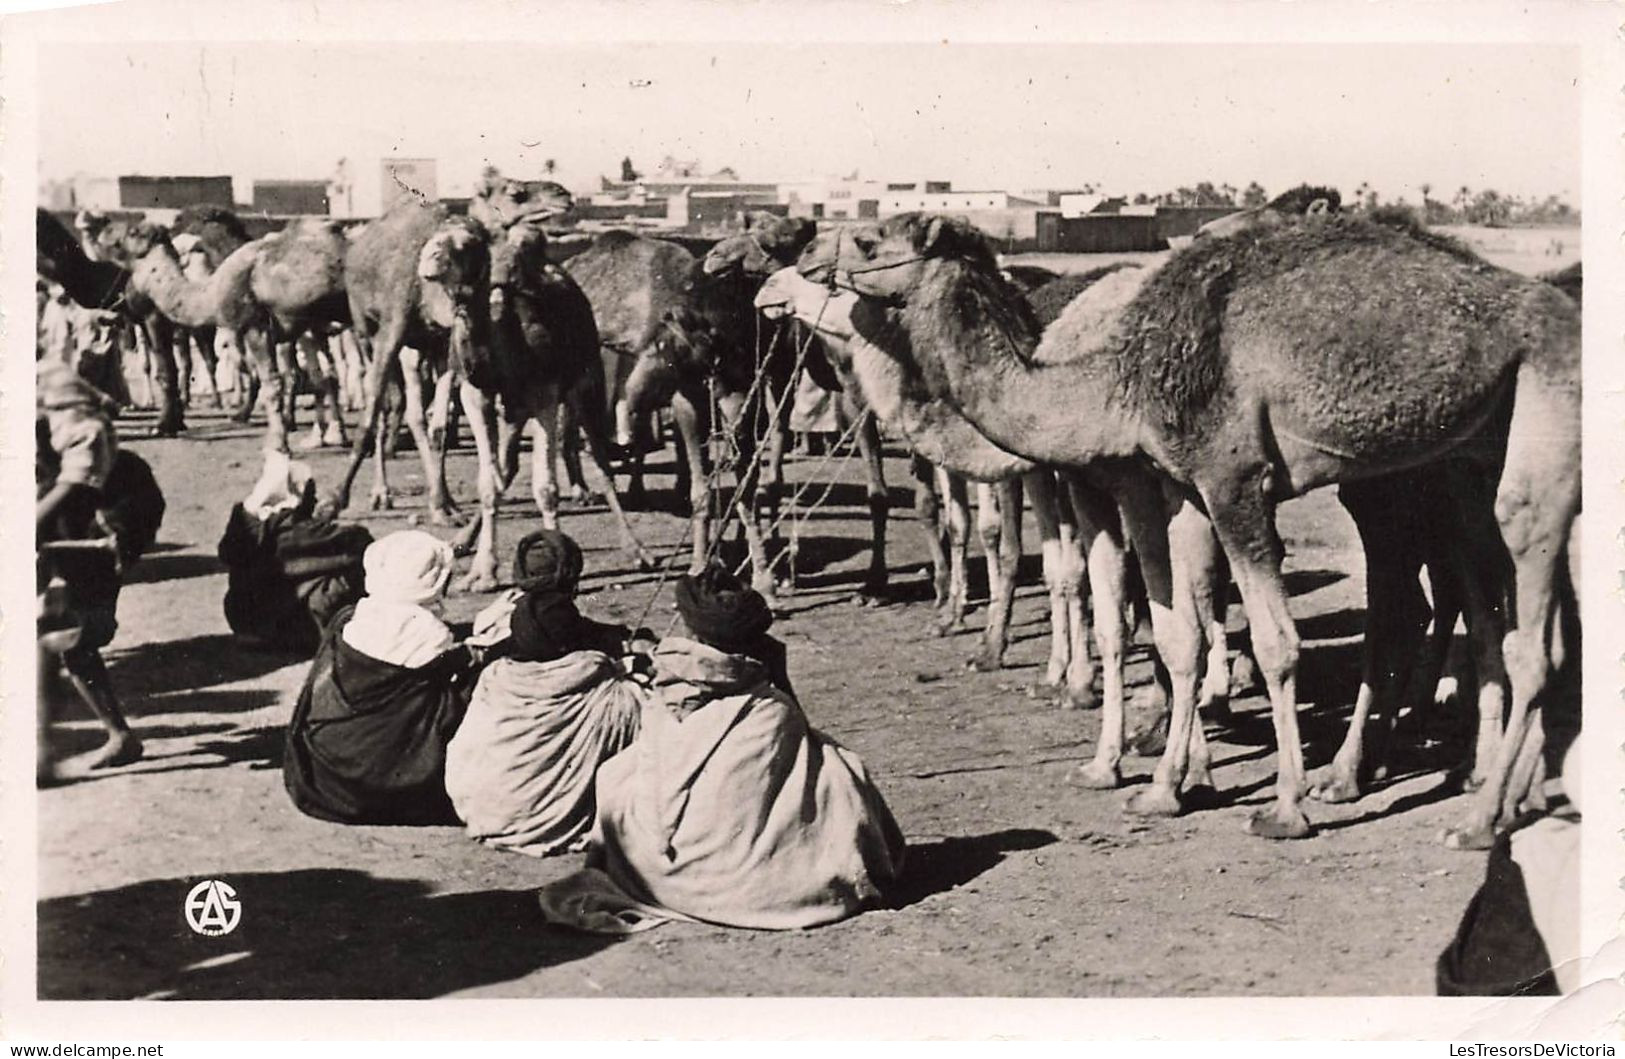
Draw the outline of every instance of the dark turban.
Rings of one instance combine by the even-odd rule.
[[[556,591],[568,596],[575,595],[584,565],[581,549],[571,538],[558,530],[541,529],[527,535],[518,542],[514,562],[514,577],[517,586],[527,592]]]
[[[554,590],[529,591],[517,602],[510,619],[509,657],[517,661],[532,662],[549,662],[579,650],[596,650],[616,658],[622,653],[623,645],[630,633],[624,626],[593,621],[580,613],[570,596]]]
[[[676,583],[675,596],[680,615],[695,638],[724,650],[736,650],[750,646],[766,633],[774,621],[771,611],[761,594],[745,586],[723,567],[713,565],[698,575],[680,577]]]

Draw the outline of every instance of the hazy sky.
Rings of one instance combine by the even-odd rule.
[[[1386,195],[1409,194],[1425,180],[1445,199],[1461,184],[1580,201],[1579,59],[1575,49],[1554,46],[1320,45],[634,45],[549,47],[529,45],[134,44],[40,46],[40,173],[231,174],[238,178],[324,178],[345,155],[357,177],[357,208],[374,203],[377,159],[390,155],[438,158],[442,194],[463,193],[486,159],[520,176],[538,175],[543,158],[557,159],[559,179],[581,191],[629,154],[646,172],[668,153],[716,167],[731,165],[746,179],[783,180],[860,171],[865,177],[950,179],[960,188],[1056,187],[1092,182],[1114,191],[1160,191],[1205,179],[1240,186],[1257,179],[1273,192],[1306,180],[1351,189],[1367,180]]]

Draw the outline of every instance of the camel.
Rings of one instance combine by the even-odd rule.
[[[426,518],[435,525],[448,525],[454,520],[445,479],[443,454],[436,460],[425,422],[423,377],[416,360],[403,372],[403,347],[410,347],[441,372],[459,371],[485,339],[488,320],[489,245],[485,229],[472,218],[451,216],[443,207],[405,195],[352,239],[341,238],[337,266],[342,272],[354,337],[369,367],[365,388],[366,404],[343,479],[322,507],[335,513],[347,507],[355,477],[370,448],[375,450],[374,481],[369,500],[375,510],[392,506],[379,423],[388,379],[398,379],[405,388],[405,420],[423,464],[428,491]]]
[[[1513,706],[1487,782],[1446,844],[1482,847],[1519,799],[1540,752],[1539,702],[1565,649],[1562,618],[1574,607],[1562,565],[1579,504],[1579,315],[1572,301],[1548,285],[1495,268],[1449,240],[1354,218],[1254,229],[1194,243],[1153,274],[1108,328],[1075,326],[1071,309],[1039,340],[1031,316],[997,276],[996,263],[978,232],[952,219],[908,213],[853,232],[832,260],[802,262],[805,273],[837,278],[862,296],[853,321],[865,335],[898,329],[921,376],[996,443],[1027,458],[1072,467],[1107,484],[1123,512],[1148,589],[1157,644],[1174,686],[1170,738],[1150,787],[1129,799],[1130,812],[1168,816],[1183,811],[1202,631],[1194,611],[1213,557],[1211,524],[1235,573],[1271,701],[1278,760],[1275,802],[1249,820],[1248,831],[1265,838],[1299,838],[1312,830],[1300,804],[1306,786],[1296,714],[1297,635],[1287,607],[1273,508],[1282,500],[1320,486],[1460,459],[1479,470],[1500,466],[1493,512],[1515,573],[1515,600],[1504,645]]]
[[[166,319],[184,328],[226,328],[246,345],[265,384],[261,395],[267,409],[269,447],[285,452],[293,402],[284,397],[284,381],[273,360],[279,334],[294,336],[311,327],[347,319],[341,267],[332,266],[344,241],[333,222],[308,217],[234,250],[204,284],[187,278],[167,231],[146,221],[110,228],[98,242],[131,271],[131,287],[148,297]]]
[[[925,458],[973,480],[994,481],[1027,478],[1040,526],[1045,579],[1050,591],[1052,635],[1045,685],[1060,688],[1063,706],[1092,699],[1092,673],[1082,621],[1083,576],[1086,565],[1093,593],[1095,636],[1101,662],[1105,717],[1095,757],[1069,774],[1069,782],[1092,788],[1114,787],[1121,782],[1119,766],[1127,741],[1122,671],[1128,631],[1121,527],[1108,499],[1078,476],[1041,468],[998,447],[948,403],[927,393],[925,384],[908,363],[883,353],[856,331],[850,316],[857,305],[856,294],[811,284],[793,268],[774,274],[757,298],[767,313],[789,311],[823,331],[834,354],[847,362],[871,408]],[[1204,704],[1216,708],[1228,695],[1228,669],[1224,641],[1215,638],[1203,690]],[[994,596],[983,650],[1002,649],[997,608],[1009,605]],[[1093,299],[1108,305],[1121,301],[1125,291],[1120,281],[1095,290]],[[1208,751],[1199,724],[1191,733],[1193,758],[1205,762]],[[1191,787],[1212,785],[1203,768],[1193,768]],[[1000,540],[1020,556],[1019,535]],[[807,253],[821,256],[822,248],[816,243]],[[1018,513],[1020,492],[1012,491]]]
[[[803,327],[770,336],[765,350],[758,335],[756,356],[770,380],[767,396],[774,414],[765,425],[769,443],[767,458],[761,473],[761,489],[767,509],[776,516],[783,487],[783,468],[798,353],[804,358],[804,371],[821,388],[835,396],[841,416],[854,425],[857,446],[866,474],[866,496],[870,514],[871,544],[870,563],[859,596],[865,602],[878,602],[885,592],[889,576],[885,555],[886,526],[890,505],[883,464],[883,449],[876,421],[861,402],[855,380],[823,352],[815,327],[811,338]],[[757,211],[747,214],[745,231],[715,243],[702,261],[701,270],[714,283],[731,285],[735,297],[754,299],[767,277],[791,264],[818,232],[811,222]],[[939,599],[943,596],[942,534],[934,533],[931,538]],[[936,483],[922,479],[922,496],[936,495]],[[951,627],[956,628],[963,609],[963,592],[959,593],[960,608]],[[936,527],[941,521],[933,516],[927,523]]]
[[[596,239],[590,248],[570,258],[565,267],[591,302],[599,331],[608,390],[625,392],[628,417],[634,420],[668,403],[679,435],[679,490],[686,479],[692,513],[691,570],[703,569],[712,550],[712,490],[707,448],[713,394],[722,420],[730,426],[737,453],[730,460],[738,485],[722,509],[740,509],[752,559],[754,587],[772,600],[775,588],[763,545],[755,534],[754,507],[758,402],[747,408],[745,398],[759,394],[754,355],[747,336],[755,333],[750,298],[738,286],[709,281],[695,255],[674,243],[612,230]],[[634,458],[632,494],[640,493],[641,469]]]
[[[172,354],[173,331],[169,322],[145,294],[131,286],[129,270],[100,255],[87,253],[84,244],[44,209],[36,209],[37,272],[62,286],[73,300],[85,308],[117,310],[141,333],[153,355],[159,381],[158,416],[150,431],[154,437],[173,437],[185,429]]]
[[[479,490],[481,509],[478,549],[464,586],[477,592],[496,588],[494,536],[498,495],[515,475],[519,426],[529,424],[533,448],[533,495],[546,528],[557,528],[560,495],[556,475],[561,409],[567,405],[588,439],[590,459],[606,484],[605,498],[618,523],[624,544],[645,570],[654,564],[633,533],[617,495],[608,462],[609,434],[608,407],[599,357],[599,339],[590,304],[568,273],[547,261],[545,233],[528,219],[536,215],[532,210],[506,227],[491,229],[490,312],[489,354],[474,346],[461,383],[461,400],[468,415],[480,458]],[[508,445],[496,444],[492,399],[500,396],[504,421],[511,426]],[[504,215],[490,208],[486,212],[497,224]]]

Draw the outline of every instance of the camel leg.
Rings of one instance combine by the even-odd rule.
[[[1181,792],[1191,768],[1192,730],[1199,723],[1195,715],[1195,696],[1204,631],[1197,617],[1189,558],[1171,546],[1177,541],[1185,545],[1188,501],[1165,492],[1164,486],[1145,473],[1129,473],[1118,479],[1114,491],[1145,582],[1155,642],[1159,653],[1168,670],[1172,703],[1166,745],[1149,787],[1136,792],[1125,804],[1125,811],[1134,815],[1167,816],[1183,812]]]
[[[314,356],[320,367],[316,390],[317,415],[322,431],[322,445],[344,447],[348,444],[343,417],[340,389],[340,354],[334,352],[338,337],[324,332],[316,337]]]
[[[207,381],[213,407],[218,410],[225,409],[225,403],[219,387],[218,377],[219,361],[216,349],[218,331],[215,326],[210,325],[196,329],[194,333],[198,347],[198,351],[205,368]]]
[[[386,447],[379,431],[387,381],[399,373],[399,364],[405,333],[404,319],[392,319],[374,333],[368,334],[361,322],[365,317],[352,305],[352,314],[357,323],[354,333],[358,345],[370,363],[365,389],[366,405],[360,421],[362,428],[355,438],[351,454],[343,476],[328,505],[334,514],[347,508],[355,478],[370,449],[376,449],[379,455],[373,496],[389,500],[383,458]]]
[[[616,488],[610,463],[608,439],[600,426],[604,418],[579,412],[566,417],[555,414],[552,418],[554,423],[577,421],[580,427],[579,435],[585,435],[589,460],[604,483],[604,498],[616,522],[624,548],[633,558],[640,570],[651,571],[657,567],[653,557],[641,543],[632,528]],[[696,480],[704,483],[704,474],[696,474]]]
[[[1070,773],[1068,781],[1093,789],[1113,788],[1121,784],[1120,763],[1123,753],[1126,723],[1124,656],[1128,638],[1127,609],[1124,602],[1126,587],[1126,547],[1122,532],[1122,520],[1113,498],[1073,475],[1062,476],[1076,524],[1076,533],[1087,557],[1087,567],[1094,614],[1095,639],[1102,670],[1103,698],[1102,726],[1094,759]],[[1205,760],[1198,763],[1205,774]],[[1092,686],[1091,673],[1085,677]]]
[[[475,439],[478,461],[479,527],[477,548],[469,572],[458,584],[462,590],[473,592],[492,591],[498,586],[495,556],[495,528],[499,504],[494,456],[495,438],[494,408],[492,398],[466,379],[460,386],[461,403]],[[547,448],[546,444],[538,440],[538,449]]]
[[[582,441],[581,434],[584,428],[576,413],[573,403],[568,401],[560,405],[559,420],[560,454],[565,470],[565,481],[569,487],[572,500],[579,505],[591,502],[591,494],[584,477],[581,463]],[[610,483],[614,482],[612,469],[606,478]]]
[[[978,655],[971,661],[971,668],[981,671],[991,671],[1002,668],[1009,637],[1009,627],[1021,555],[1021,520],[1024,492],[1022,479],[1016,478],[990,485],[977,483],[978,529],[988,567],[989,597],[986,625]]]
[[[1405,516],[1403,505],[1416,502],[1409,490],[1418,479],[1405,475],[1395,483],[1382,479],[1348,482],[1339,487],[1339,500],[1354,520],[1364,551],[1367,587],[1366,632],[1362,648],[1362,676],[1354,711],[1343,740],[1331,763],[1311,778],[1310,797],[1332,803],[1355,801],[1361,796],[1367,732],[1374,710],[1385,727],[1397,709],[1405,669],[1415,654],[1425,613],[1417,583],[1418,568],[1413,520]],[[1386,743],[1378,734],[1379,747]]]
[[[671,406],[678,433],[681,465],[688,470],[689,501],[691,506],[692,547],[690,573],[698,573],[706,567],[709,544],[711,491],[709,485],[709,455],[698,408],[687,395],[679,391],[672,399]]]
[[[1200,615],[1208,631],[1208,651],[1198,703],[1198,715],[1224,721],[1230,717],[1229,703],[1232,690],[1226,621],[1226,606],[1231,578],[1228,563],[1215,544],[1212,582],[1199,599],[1206,601],[1204,612]]]
[[[173,437],[186,429],[183,417],[178,385],[173,343],[173,325],[158,313],[153,311],[142,321],[156,372],[158,387],[158,416],[151,430],[153,437]]]
[[[176,326],[173,329],[172,346],[177,378],[177,394],[182,409],[190,409],[192,381],[191,328]]]
[[[1035,472],[1028,476],[1026,487],[1039,529],[1043,575],[1050,603],[1051,629],[1050,655],[1042,686],[1047,690],[1060,687],[1067,673],[1071,656],[1071,641],[1068,634],[1068,615],[1063,587],[1064,576],[1063,531],[1059,515],[1059,503],[1054,476],[1047,472]]]
[[[1288,607],[1288,594],[1280,572],[1284,549],[1274,522],[1274,508],[1259,478],[1248,475],[1230,481],[1209,484],[1201,490],[1244,600],[1257,661],[1264,677],[1271,702],[1278,760],[1275,803],[1251,817],[1247,832],[1259,837],[1280,839],[1306,837],[1312,830],[1300,804],[1307,788],[1298,723],[1296,689],[1299,637]]]
[[[863,417],[857,429],[857,442],[866,475],[866,494],[870,520],[872,547],[869,567],[861,592],[861,601],[867,604],[884,599],[889,576],[886,557],[886,536],[889,511],[889,493],[884,474],[883,449],[876,417],[867,408],[861,408],[848,396],[843,394],[841,399],[849,405],[849,413]]]
[[[266,412],[267,422],[266,448],[285,453],[289,452],[286,424],[281,414],[284,381],[274,362],[274,354],[270,346],[272,337],[258,326],[242,332],[239,337],[253,359],[256,374],[263,380],[259,390],[259,402]]]
[[[1520,365],[1505,465],[1497,489],[1494,511],[1513,564],[1514,609],[1503,646],[1511,690],[1511,711],[1487,781],[1474,796],[1463,824],[1445,833],[1445,845],[1457,849],[1487,849],[1493,840],[1493,830],[1507,800],[1518,756],[1539,726],[1541,699],[1552,677],[1559,620],[1559,590],[1571,526],[1580,506],[1579,423],[1578,392],[1543,379],[1534,366]]]
[[[549,386],[537,402],[537,406],[529,420],[529,431],[532,441],[532,498],[541,516],[543,528],[557,529],[559,516],[560,496],[557,480],[557,429],[559,400],[556,387]],[[502,492],[502,482],[498,476],[498,494]],[[512,432],[518,434],[518,424]]]
[[[930,557],[934,604],[939,610],[945,606],[948,596],[948,572],[949,562],[945,545],[942,505],[935,468],[920,456],[911,456],[909,469],[917,484],[914,507],[916,518],[924,528]]]
[[[1503,645],[1507,624],[1511,573],[1508,554],[1494,515],[1494,500],[1482,476],[1456,472],[1452,479],[1451,494],[1454,504],[1449,523],[1453,533],[1438,542],[1438,560],[1430,560],[1430,578],[1436,568],[1442,572],[1437,581],[1455,584],[1464,613],[1471,668],[1476,686],[1477,726],[1473,762],[1464,786],[1472,792],[1481,788],[1488,778],[1497,753],[1510,687]],[[1434,689],[1424,684],[1423,693],[1434,693]]]
[[[427,428],[422,355],[414,350],[409,353],[403,349],[400,359],[401,375],[405,401],[405,421],[421,460],[427,491],[426,517],[431,524],[441,526],[455,525],[457,513],[449,499],[443,450],[437,450],[430,442]]]
[[[939,492],[947,499],[946,523],[948,534],[949,580],[947,601],[939,614],[937,625],[939,635],[947,635],[962,629],[966,610],[968,591],[966,566],[969,530],[968,489],[966,479],[938,467],[936,472]]]

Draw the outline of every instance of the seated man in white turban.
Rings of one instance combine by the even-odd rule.
[[[285,784],[297,808],[309,815],[337,822],[379,824],[458,824],[444,785],[446,747],[462,718],[478,672],[476,653],[456,642],[452,631],[433,610],[453,570],[452,547],[423,531],[408,530],[389,535],[369,546],[364,557],[366,595],[352,609],[339,612],[324,636],[290,721],[284,764]]]

